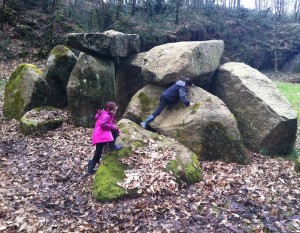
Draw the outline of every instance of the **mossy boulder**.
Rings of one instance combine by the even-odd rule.
[[[300,173],[300,157],[298,157],[295,161],[295,171],[298,173]]]
[[[81,53],[79,58],[71,74],[67,87],[68,106],[70,111],[70,113],[75,125],[86,127],[94,127],[94,116],[97,110],[103,107],[106,102],[115,99],[115,67],[112,61],[99,59],[89,55]]]
[[[63,124],[65,117],[63,111],[52,107],[44,107],[40,108],[36,108],[29,111],[21,118],[19,123],[18,130],[22,133],[26,135],[37,133],[41,134],[46,132],[50,130],[53,130],[59,127]]]
[[[226,162],[237,162],[243,164],[248,162],[241,136],[237,124],[236,119],[223,102],[217,97],[207,92],[199,87],[192,87],[188,94],[190,101],[196,103],[194,106],[186,107],[183,103],[179,102],[173,106],[165,109],[149,126],[158,133],[175,139],[190,149],[198,156],[210,160],[220,159]],[[129,104],[124,116],[138,122],[145,118],[155,110],[158,105],[160,95],[163,88],[157,85],[152,84],[143,88],[136,93]]]
[[[48,58],[47,61],[46,69],[44,73],[44,77],[48,84],[50,88],[50,92],[48,100],[47,105],[55,107],[64,107],[68,104],[66,88],[70,77],[71,72],[76,64],[77,58],[73,52],[65,46],[61,45],[58,45],[52,49]]]
[[[223,65],[219,68],[218,74],[214,76],[211,89],[214,94],[224,101],[236,118],[238,122],[239,129],[243,137],[244,143],[250,150],[264,154],[271,155],[288,155],[294,147],[297,133],[297,114],[293,107],[270,79],[255,69],[243,63],[230,62]]]
[[[20,64],[12,73],[6,85],[5,89],[3,109],[3,115],[8,118],[11,118],[19,120],[26,112],[36,107],[45,106],[48,97],[49,89],[46,81],[42,76],[42,71],[39,70],[37,66],[30,64]]]
[[[154,141],[162,148],[171,148],[176,154],[175,158],[169,161],[166,170],[172,173],[175,177],[177,182],[185,182],[188,184],[192,184],[200,181],[202,177],[202,171],[196,155],[190,150],[174,140],[143,129],[138,125],[127,119],[122,119],[117,124],[122,133],[120,138],[118,139],[118,143],[121,143],[125,147],[120,151],[116,152],[112,152],[104,156],[103,160],[97,171],[94,183],[94,196],[97,200],[104,201],[112,201],[127,197],[135,197],[140,195],[135,189],[131,190],[126,190],[120,187],[117,183],[121,181],[125,178],[125,170],[135,168],[122,164],[120,158],[128,157],[134,155],[133,151],[138,148],[147,146],[147,142]]]

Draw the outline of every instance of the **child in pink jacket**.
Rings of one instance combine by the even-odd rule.
[[[92,160],[89,160],[88,165],[88,174],[94,174],[95,172],[94,168],[97,163],[99,163],[102,153],[105,144],[109,142],[110,149],[115,150],[119,150],[123,147],[115,144],[115,139],[119,136],[120,132],[115,123],[114,118],[118,108],[117,104],[114,102],[107,102],[103,110],[99,110],[95,116],[96,121],[94,130],[92,138],[92,143],[97,146]]]

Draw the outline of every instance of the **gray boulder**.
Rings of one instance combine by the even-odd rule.
[[[94,116],[97,110],[98,109],[103,107],[106,101],[115,100],[115,68],[112,61],[99,59],[86,54],[81,54],[71,74],[67,87],[68,104],[71,116],[76,126],[90,127],[94,127]]]
[[[142,68],[144,64],[144,57],[147,53],[138,53],[140,54],[133,55],[121,62],[116,72],[116,100],[119,106],[118,113],[123,114],[126,109],[129,102],[133,95],[144,86],[149,83],[146,82],[142,75]]]
[[[30,64],[20,64],[12,73],[7,83],[6,84],[4,96],[3,113],[4,117],[11,118],[19,120],[26,112],[36,107],[45,106],[47,99],[49,91],[49,87],[47,83],[43,77],[42,78],[43,73],[39,70],[37,66]]]
[[[91,55],[103,57],[103,56],[114,57],[126,57],[130,55],[135,54],[140,52],[140,39],[139,35],[135,34],[125,34],[114,30],[110,30],[102,33],[70,33],[66,35],[66,44],[73,48],[78,49],[78,50]]]
[[[218,73],[214,78],[212,92],[222,99],[237,119],[238,123],[245,145],[250,149],[256,152],[260,152],[264,154],[288,154],[293,147],[296,139],[297,123],[297,115],[288,101],[279,91],[274,83],[267,77],[255,69],[245,64],[231,62],[221,66]]]
[[[172,83],[180,79],[182,75],[187,75],[194,80],[195,84],[199,86],[205,87],[209,85],[211,77],[219,65],[224,49],[224,42],[220,40],[213,40],[209,41],[182,42],[172,43],[157,46],[148,51],[144,58],[143,75],[146,80],[163,85]]]
[[[165,171],[159,172],[162,174],[166,171],[170,172],[178,183],[185,182],[188,184],[192,184],[200,181],[202,177],[202,171],[196,155],[190,150],[179,143],[171,139],[143,129],[138,125],[127,119],[122,119],[117,124],[122,133],[117,142],[123,144],[124,148],[120,151],[110,153],[105,155],[97,171],[94,182],[94,189],[93,194],[96,199],[102,201],[113,201],[127,197],[135,197],[143,194],[142,192],[138,193],[138,188],[126,190],[118,185],[125,177],[125,170],[134,170],[135,167],[126,165],[121,162],[121,159],[128,157],[135,156],[134,149],[145,147],[145,151],[149,149],[147,148],[149,142],[154,142],[161,150],[169,149],[173,152],[175,152],[175,156],[167,161]]]
[[[228,162],[247,163],[247,158],[235,118],[220,99],[212,95],[199,87],[193,87],[188,94],[190,100],[197,104],[187,107],[180,102],[170,108],[166,108],[149,126],[160,134],[161,134],[175,139],[193,151],[199,156],[209,160],[219,159]],[[158,105],[160,95],[163,89],[162,87],[155,85],[148,85],[136,93],[129,104],[124,116],[138,122],[146,118],[146,116],[152,113]]]
[[[41,134],[46,132],[50,130],[53,130],[59,127],[63,124],[65,118],[64,114],[62,110],[51,107],[43,107],[41,108],[36,108],[29,111],[21,118],[19,123],[18,130],[22,133],[26,135],[37,133]]]
[[[44,73],[44,77],[48,84],[50,88],[50,92],[47,105],[55,107],[63,107],[67,106],[68,101],[67,100],[67,94],[66,90],[67,86],[70,76],[71,72],[76,64],[77,58],[73,52],[65,46],[61,45],[58,45],[52,49],[48,58],[46,66],[46,69]]]

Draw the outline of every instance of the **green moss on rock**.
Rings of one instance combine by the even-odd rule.
[[[50,54],[55,56],[55,59],[59,59],[59,58],[63,57],[70,52],[71,52],[70,49],[69,50],[66,46],[60,45],[55,46],[51,51]]]
[[[31,70],[37,75],[42,76],[42,71],[39,70],[37,66],[30,64],[21,64],[12,72],[11,76],[6,85],[5,90],[4,98],[3,111],[4,116],[9,118],[13,118],[18,120],[22,117],[26,110],[25,101],[24,97],[22,93],[22,86],[24,75],[26,71],[27,70]]]
[[[141,110],[140,112],[143,113],[147,113],[149,111],[149,107],[151,103],[151,100],[145,93],[141,92],[138,96],[140,102]]]
[[[130,156],[132,152],[129,148],[125,148],[119,151],[107,154],[103,159],[98,169],[95,177],[94,184],[93,194],[96,199],[104,202],[117,200],[133,194],[128,192],[116,184],[124,179],[125,179],[125,175],[124,171],[130,168],[126,165],[122,164],[119,160],[119,158],[126,157]]]
[[[50,107],[40,107],[34,109],[29,112],[26,113],[20,120],[18,128],[19,132],[24,133],[22,134],[29,135],[35,133],[44,133],[50,130],[53,130],[59,127],[63,124],[65,118],[61,117],[56,117],[52,119],[42,120],[44,119],[31,119],[29,113],[34,112],[39,112],[43,110],[54,110],[54,108]]]
[[[167,171],[171,171],[174,175],[176,179],[176,182],[180,183],[181,179],[187,182],[187,184],[191,184],[199,182],[202,178],[202,170],[200,166],[199,167],[199,162],[197,157],[194,153],[191,158],[192,158],[192,162],[188,163],[185,163],[178,158],[178,156],[175,160],[171,160],[168,164],[167,167]]]
[[[219,159],[226,162],[236,162],[242,164],[249,163],[243,147],[242,141],[236,140],[231,137],[226,131],[225,127],[222,123],[218,122],[210,122],[206,127],[204,131],[204,139],[203,143],[204,151],[203,155],[206,159],[211,160],[215,160]]]

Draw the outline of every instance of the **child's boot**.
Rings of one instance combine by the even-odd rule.
[[[147,124],[154,120],[154,116],[153,115],[149,115],[151,116],[148,116],[146,120],[142,122],[141,121],[141,125],[145,130],[147,128]]]
[[[115,139],[114,141],[109,143],[109,146],[111,150],[120,150],[124,147],[123,146],[115,144]]]
[[[95,165],[96,165],[94,161],[93,160],[89,160],[88,165],[88,172],[89,174],[93,174],[97,172],[94,170]]]

